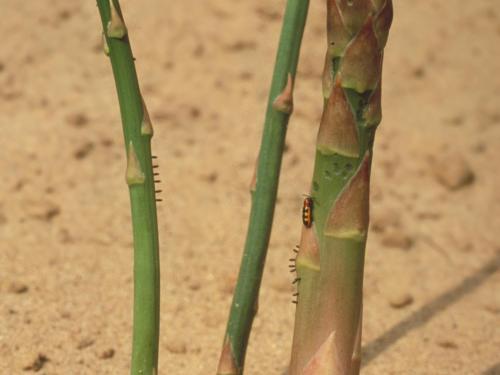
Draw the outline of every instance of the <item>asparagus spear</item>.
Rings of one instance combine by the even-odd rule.
[[[246,350],[252,323],[257,310],[257,302],[272,224],[280,170],[287,126],[293,107],[292,93],[302,37],[307,15],[309,0],[288,0],[286,7],[265,119],[264,128],[254,179],[251,185],[252,204],[248,229],[241,266],[229,316],[225,337],[217,371],[218,375],[234,375],[243,373]]]
[[[300,250],[296,261],[297,275],[300,280],[298,288],[299,294],[290,368],[290,375],[354,375],[359,373],[361,336],[362,294],[365,250],[369,217],[369,189],[371,164],[375,131],[381,119],[381,78],[383,53],[392,19],[392,0],[327,0],[327,18],[328,44],[323,81],[324,108],[318,134],[311,196],[314,202],[313,225],[303,230]]]
[[[123,127],[127,157],[126,182],[129,188],[131,205],[134,245],[134,309],[133,332],[133,348],[131,370],[131,375],[152,375],[157,373],[159,330],[159,252],[155,188],[150,141],[153,134],[153,129],[140,91],[132,53],[118,0],[97,0],[98,7],[104,31],[105,51],[109,53],[117,90]]]

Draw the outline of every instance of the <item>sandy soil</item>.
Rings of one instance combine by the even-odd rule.
[[[500,374],[500,244],[496,236],[500,227],[500,177],[493,161],[500,159],[500,13],[497,0],[396,1],[395,18],[385,57],[384,84],[384,119],[377,136],[373,175],[372,224],[369,238],[365,279],[364,374]],[[124,150],[116,96],[109,63],[100,50],[100,25],[94,1],[28,1],[0,0],[2,46],[0,50],[0,174],[0,374],[127,374],[131,339],[131,237],[128,196],[124,178]],[[122,1],[131,37],[143,91],[155,125],[154,149],[159,158],[164,192],[159,214],[161,236],[162,292],[160,374],[214,374],[246,230],[249,207],[248,188],[258,145],[284,0]],[[295,93],[296,110],[290,124],[274,226],[260,302],[247,357],[248,374],[281,374],[289,358],[294,310],[287,260],[300,235],[300,204],[310,182],[316,132],[321,109],[321,75],[324,45],[324,1],[312,1]]]

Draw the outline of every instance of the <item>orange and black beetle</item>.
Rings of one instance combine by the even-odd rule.
[[[312,197],[308,196],[304,199],[303,203],[302,212],[302,220],[305,227],[310,228],[312,225],[313,219],[312,215],[313,211],[313,201]]]

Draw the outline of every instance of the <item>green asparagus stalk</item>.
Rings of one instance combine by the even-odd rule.
[[[288,0],[286,7],[268,103],[259,155],[255,175],[250,188],[252,200],[250,218],[244,251],[221,354],[217,371],[217,375],[234,375],[243,373],[245,355],[253,319],[257,311],[257,302],[272,224],[287,125],[293,108],[292,94],[302,37],[307,15],[309,0]]]
[[[381,119],[381,77],[383,53],[392,19],[392,0],[327,0],[327,18],[328,44],[323,81],[324,108],[318,134],[311,196],[314,203],[313,226],[303,229],[300,249],[296,261],[299,294],[289,375],[355,375],[359,373],[360,359],[363,278],[365,249],[369,217],[369,192],[370,172],[375,131]]]
[[[123,127],[127,157],[126,179],[129,189],[131,205],[134,245],[134,307],[133,330],[133,348],[131,370],[132,375],[150,375],[157,374],[159,329],[159,253],[155,187],[151,150],[151,140],[153,129],[140,91],[132,53],[118,0],[97,0],[98,7],[104,31],[104,42],[105,52],[109,55],[117,89]]]

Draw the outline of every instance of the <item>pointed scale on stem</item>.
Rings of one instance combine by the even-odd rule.
[[[340,374],[340,368],[338,364],[338,357],[335,342],[335,332],[333,331],[327,338],[323,343],[304,368],[301,375],[331,375]]]
[[[110,38],[123,39],[127,34],[127,29],[122,17],[116,8],[113,0],[109,0],[110,8],[110,19],[107,25],[107,36]]]
[[[381,82],[379,82],[376,89],[371,93],[370,97],[366,106],[363,111],[363,115],[362,116],[366,127],[376,127],[381,121],[382,116],[381,101]]]
[[[375,89],[380,79],[382,64],[382,49],[381,49],[373,27],[373,18],[369,16],[362,28],[355,38],[350,42],[345,51],[339,71],[343,78],[342,84],[344,88],[351,88],[359,93],[363,93]]]
[[[352,357],[351,364],[349,372],[349,375],[358,375],[360,371],[361,363],[361,358],[362,354],[361,350],[362,332],[362,321],[363,323],[362,314],[363,309],[361,305],[358,324]]]
[[[355,117],[342,87],[341,77],[338,75],[334,87],[323,112],[317,139],[317,149],[325,155],[338,154],[349,157],[359,157],[359,143]]]
[[[217,371],[217,375],[236,375],[240,374],[237,367],[236,362],[234,358],[233,351],[231,347],[231,343],[228,337],[226,337],[221,354],[218,365]]]
[[[303,267],[319,271],[320,269],[319,247],[314,224],[309,228],[303,225],[301,240],[299,248],[300,248],[296,261],[296,265],[298,270]]]
[[[315,330],[317,319],[312,317],[316,317],[319,304],[319,296],[317,292],[320,287],[320,264],[319,245],[314,222],[311,227],[302,226],[302,232],[298,255],[296,261],[297,278],[298,282],[297,317],[295,323],[290,370],[291,375],[301,375],[303,368],[313,355],[319,344],[316,338]]]
[[[273,103],[273,108],[278,111],[288,114],[291,114],[293,110],[293,79],[291,74],[289,72],[286,85],[282,92],[277,96]]]
[[[143,111],[143,118],[141,124],[141,134],[143,135],[147,135],[152,137],[154,133],[152,125],[148,111],[143,98],[141,97],[142,101]]]
[[[375,17],[374,24],[374,28],[379,44],[379,48],[382,49],[385,47],[388,37],[390,27],[392,23],[393,17],[393,10],[392,1],[388,0],[378,0],[379,6],[379,11]]]
[[[102,45],[103,51],[106,56],[109,56],[109,47],[107,41],[106,36],[103,31],[102,36]]]
[[[327,51],[325,58],[325,62],[323,71],[322,80],[323,97],[326,100],[330,97],[333,85],[333,61],[331,57],[331,55],[329,51]]]
[[[127,152],[127,160],[126,177],[126,181],[129,186],[134,185],[143,184],[145,181],[145,176],[141,168],[141,166],[134,148],[132,141],[130,141]]]
[[[342,16],[343,22],[348,31],[354,36],[360,29],[369,15],[375,10],[374,5],[371,0],[331,0],[333,6],[337,6],[339,12]]]
[[[348,238],[361,240],[365,239],[368,226],[369,216],[369,186],[370,176],[371,156],[369,151],[367,151],[356,173],[342,191],[335,202],[328,216],[324,230],[324,235],[337,238]]]
[[[344,50],[348,43],[352,38],[352,34],[344,23],[336,0],[328,0],[329,5],[327,8],[327,26],[328,34],[327,32],[329,46],[328,47],[327,53],[330,59],[341,56],[343,54]]]
[[[391,1],[383,0],[371,0],[376,10],[379,11],[382,7],[383,6],[388,2],[390,2]]]
[[[257,181],[257,175],[258,169],[259,157],[257,156],[254,167],[254,169],[251,181],[250,182],[249,189],[251,193],[254,193],[256,189]]]

